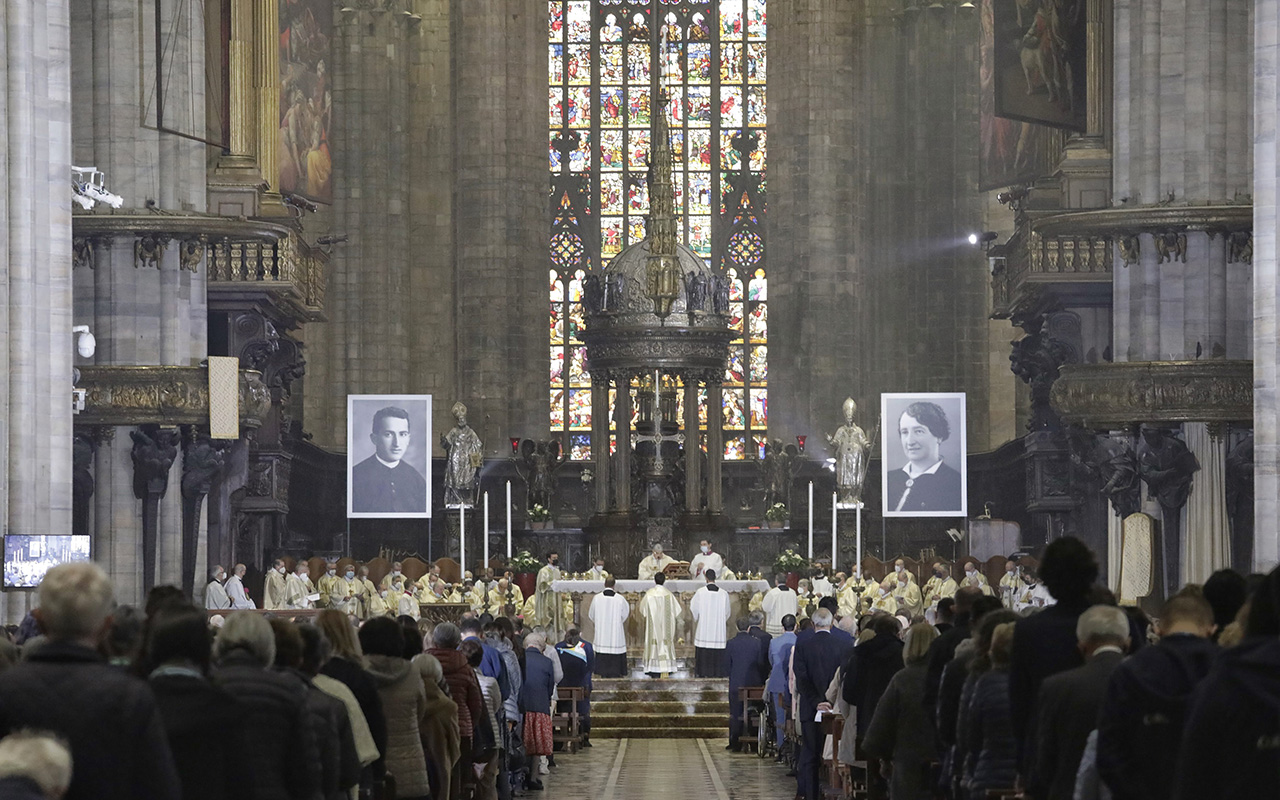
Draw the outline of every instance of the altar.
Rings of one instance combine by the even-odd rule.
[[[631,612],[625,624],[629,655],[638,656],[643,653],[644,621],[636,608],[644,593],[655,585],[652,580],[617,579],[614,590],[628,601]],[[594,626],[589,617],[590,602],[604,589],[604,580],[561,580],[551,583],[553,591],[569,593],[573,601],[576,621],[585,640],[594,641]],[[702,579],[668,579],[664,586],[675,595],[682,611],[676,645],[677,657],[691,657],[693,653],[693,619],[688,607],[695,591],[706,584]],[[729,639],[736,635],[736,619],[749,613],[748,607],[752,596],[758,592],[765,592],[771,587],[766,580],[728,580],[716,582],[718,586],[730,595],[731,612],[727,625],[727,635]]]

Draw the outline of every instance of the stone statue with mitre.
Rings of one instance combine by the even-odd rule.
[[[853,421],[857,409],[856,402],[850,397],[845,400],[842,407],[845,423],[833,434],[826,437],[835,455],[835,471],[838,496],[837,505],[844,508],[855,508],[859,505],[867,468],[871,441],[862,428]]]
[[[467,410],[464,404],[456,402],[451,410],[457,424],[441,437],[441,445],[446,454],[444,481],[445,507],[474,506],[477,498],[479,472],[483,464],[482,443],[475,431],[468,426],[466,419]]]

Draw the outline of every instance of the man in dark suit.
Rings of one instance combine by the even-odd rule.
[[[759,640],[748,632],[749,620],[745,617],[739,617],[736,622],[738,634],[727,642],[725,651],[726,665],[729,677],[729,743],[726,750],[738,751],[743,724],[741,718],[744,705],[738,697],[741,688],[764,686],[769,665],[763,656]]]
[[[764,657],[767,663],[770,643],[773,636],[764,630],[764,625],[765,617],[762,611],[752,611],[748,616],[749,625],[748,632],[759,641]]]
[[[824,738],[821,723],[814,721],[819,710],[828,711],[831,707],[825,697],[827,689],[838,669],[848,657],[853,648],[851,642],[832,636],[834,617],[828,609],[822,608],[813,615],[815,634],[796,644],[793,657],[796,689],[799,699],[799,718],[802,729],[802,748],[797,769],[797,793],[806,800],[818,800],[821,794],[819,776]]]
[[[1216,613],[1205,599],[1189,592],[1181,593],[1165,603],[1158,616],[1159,645],[1140,650],[1120,664],[1112,675],[1098,721],[1097,770],[1116,800],[1158,800],[1171,797],[1190,696],[1211,669],[1220,649],[1211,639]]]
[[[935,403],[922,401],[911,404],[901,415],[898,422],[898,431],[907,463],[900,469],[890,471],[886,474],[888,503],[886,510],[905,512],[935,511],[940,512],[958,512],[963,506],[961,474],[943,462],[940,450],[941,445],[950,435],[950,425],[942,408]]]
[[[1019,750],[1022,776],[1026,777],[1035,753],[1026,746],[1033,704],[1043,681],[1050,676],[1083,665],[1083,660],[1077,647],[1076,626],[1078,618],[1091,605],[1086,597],[1098,575],[1098,565],[1091,551],[1078,538],[1067,536],[1055,540],[1046,547],[1039,572],[1044,583],[1057,602],[1034,615],[1016,622],[1010,667],[1009,685],[1012,726]]]
[[[1046,678],[1040,688],[1033,718],[1034,765],[1028,777],[1028,794],[1038,800],[1071,800],[1074,794],[1077,772],[1090,734],[1094,731],[1112,674],[1125,656],[1130,643],[1128,616],[1116,606],[1094,605],[1080,615],[1076,626],[1079,648],[1087,661],[1084,665]]]

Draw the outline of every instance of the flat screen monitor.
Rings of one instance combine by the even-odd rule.
[[[32,588],[37,587],[49,569],[60,564],[76,561],[90,561],[90,535],[33,535],[11,534],[4,537],[4,571],[3,582],[5,588]]]

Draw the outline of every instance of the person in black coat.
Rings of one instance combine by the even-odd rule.
[[[742,720],[743,704],[738,693],[741,688],[763,686],[769,670],[767,662],[762,656],[759,640],[748,632],[749,618],[739,617],[736,621],[737,635],[726,643],[725,658],[729,681],[728,688],[729,710],[729,743],[726,749],[735,751],[739,749],[743,724]]]
[[[1096,728],[1099,715],[1112,674],[1124,658],[1130,643],[1128,615],[1115,606],[1095,605],[1081,615],[1077,625],[1077,639],[1086,662],[1083,666],[1054,675],[1045,680],[1040,689],[1033,714],[1032,735],[1035,746],[1034,763],[1026,782],[1031,797],[1053,800],[1072,800],[1081,759],[1089,736]]]
[[[306,686],[299,678],[270,670],[275,657],[275,639],[268,621],[254,612],[241,611],[229,615],[214,644],[216,667],[211,675],[213,683],[234,696],[242,703],[244,711],[245,748],[253,755],[253,783],[240,785],[241,797],[257,800],[312,800],[320,793],[321,775],[314,767],[321,757],[306,707]]]
[[[1009,676],[1011,717],[1024,776],[1029,769],[1031,752],[1026,746],[1032,706],[1042,683],[1048,676],[1083,665],[1083,659],[1077,647],[1076,624],[1079,617],[1090,605],[1087,596],[1098,574],[1098,565],[1091,551],[1078,538],[1067,536],[1055,540],[1046,547],[1039,572],[1041,579],[1058,603],[1016,623]]]
[[[852,650],[848,657],[842,694],[846,702],[857,708],[857,736],[863,738],[874,715],[876,706],[894,675],[904,667],[903,653],[903,642],[898,638],[901,631],[899,624],[895,617],[884,615],[876,619],[872,627],[875,636]]]
[[[944,670],[954,657],[956,649],[962,642],[970,637],[972,626],[972,606],[983,595],[980,588],[967,586],[958,589],[954,597],[954,607],[955,613],[953,626],[939,636],[930,647],[924,693],[924,702],[926,714],[937,728],[937,704],[940,686]]]
[[[763,659],[768,663],[768,656],[772,635],[765,631],[763,628],[765,618],[763,612],[759,611],[754,611],[749,613],[748,618],[749,623],[748,632],[759,641]]]
[[[817,800],[821,793],[819,776],[824,740],[821,725],[815,718],[819,710],[829,711],[831,707],[826,700],[826,692],[836,672],[847,659],[853,647],[849,641],[831,635],[834,619],[830,611],[824,608],[818,610],[812,618],[816,631],[815,635],[797,643],[793,652],[793,666],[799,703],[799,718],[802,729],[802,748],[797,769],[797,793],[806,800]]]
[[[233,695],[211,684],[206,678],[211,658],[211,645],[206,614],[193,607],[167,608],[151,620],[143,660],[150,670],[148,680],[154,692],[182,785],[183,800],[229,800],[240,797],[243,785],[253,783],[252,758],[244,748],[244,709]],[[236,775],[236,781],[227,780],[228,775]]]
[[[114,598],[110,581],[98,565],[83,562],[56,566],[47,573],[39,589],[39,608],[34,612],[47,641],[20,663],[0,674],[0,737],[25,728],[54,732],[69,742],[75,770],[66,797],[72,800],[125,800],[180,797],[181,789],[170,748],[151,687],[118,668],[109,666],[94,648],[108,631]]]
[[[1253,594],[1242,643],[1223,651],[1206,677],[1195,692],[1189,708],[1174,781],[1173,800],[1195,800],[1212,796],[1216,800],[1253,800],[1273,788],[1280,771],[1280,568],[1275,568]]]
[[[561,664],[563,676],[559,686],[568,688],[581,687],[584,691],[584,699],[576,703],[580,721],[580,730],[583,735],[583,747],[590,747],[589,735],[591,726],[590,713],[590,697],[593,686],[592,677],[595,666],[595,654],[592,644],[582,639],[578,627],[570,627],[566,632],[563,640],[555,646]],[[560,701],[566,709],[570,701]]]
[[[343,612],[333,609],[325,609],[317,617],[317,625],[333,647],[332,657],[321,667],[321,673],[342,683],[350,689],[365,716],[371,735],[379,753],[378,759],[362,771],[361,785],[369,789],[385,775],[385,754],[387,750],[387,724],[376,680],[364,667],[364,656],[354,627]]]
[[[1112,675],[1098,720],[1097,769],[1115,800],[1164,800],[1172,795],[1172,785],[1189,697],[1207,674],[1220,650],[1209,637],[1214,629],[1215,614],[1206,601],[1192,594],[1180,594],[1163,605],[1157,629],[1161,637],[1159,645],[1144,649],[1121,662]]]

